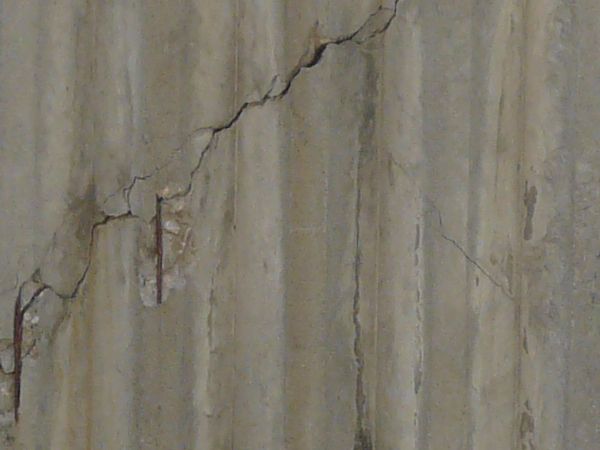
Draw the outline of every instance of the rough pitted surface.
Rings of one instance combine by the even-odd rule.
[[[7,0],[0,7],[0,307],[0,449],[329,449],[333,450],[434,449],[595,450],[600,440],[600,296],[598,283],[600,207],[599,94],[600,5],[594,0],[459,0],[452,2],[417,0],[174,0],[170,1]]]

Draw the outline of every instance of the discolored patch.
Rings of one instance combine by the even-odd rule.
[[[537,201],[537,189],[534,185],[527,189],[527,184],[526,187],[524,199],[524,203],[526,207],[526,218],[524,230],[524,240],[530,240],[532,236],[533,232],[533,218],[535,210],[535,206]]]

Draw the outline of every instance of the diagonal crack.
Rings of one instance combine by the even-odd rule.
[[[86,278],[92,263],[92,254],[95,243],[95,239],[96,231],[101,227],[113,221],[134,218],[138,218],[130,212],[116,216],[106,216],[100,221],[95,223],[90,230],[90,240],[88,246],[87,262],[81,275],[77,280],[73,289],[69,292],[63,293],[39,279],[39,270],[36,270],[31,277],[20,285],[15,303],[13,321],[13,355],[14,361],[13,384],[14,388],[13,403],[14,417],[16,423],[19,419],[19,414],[22,368],[23,360],[28,354],[22,355],[23,323],[25,313],[42,295],[45,291],[50,291],[63,300],[69,300],[74,299],[77,295]],[[23,306],[23,293],[25,286],[29,283],[34,283],[38,286]]]
[[[126,212],[115,215],[104,215],[103,219],[93,224],[91,228],[85,267],[71,291],[61,292],[39,278],[40,268],[36,269],[30,277],[19,285],[18,295],[15,304],[13,338],[13,346],[20,348],[24,313],[48,290],[63,300],[73,300],[78,294],[87,277],[92,261],[96,233],[98,229],[116,220],[141,219],[131,211],[130,195],[136,184],[154,177],[171,163],[177,154],[182,152],[188,143],[201,133],[210,133],[209,143],[202,150],[197,162],[191,170],[188,185],[181,191],[162,198],[166,201],[187,196],[191,191],[194,177],[210,150],[216,148],[219,134],[235,126],[247,111],[281,99],[288,94],[294,82],[304,70],[310,69],[319,63],[328,47],[341,45],[347,42],[352,42],[361,45],[384,33],[389,27],[398,14],[399,0],[395,0],[393,8],[380,6],[368,16],[361,26],[347,35],[314,43],[308,48],[283,82],[278,85],[279,75],[273,77],[270,88],[260,99],[244,102],[230,118],[220,125],[197,128],[187,135],[179,146],[172,151],[166,161],[146,174],[134,176],[128,184],[106,198],[104,204],[110,199],[119,194],[123,195],[127,206]],[[21,370],[23,355],[15,350],[15,379],[14,408],[15,420],[18,420],[20,397]],[[28,283],[33,283],[38,287],[23,306],[22,296],[24,289]],[[383,14],[389,15],[382,24],[376,25]],[[356,332],[360,333],[360,323]],[[357,361],[362,360],[357,353]],[[358,269],[359,259],[356,263]]]
[[[458,242],[458,241],[445,234],[444,229],[441,210],[436,205],[435,201],[420,188],[418,187],[418,183],[414,176],[410,173],[408,169],[391,154],[388,155],[393,165],[399,168],[402,173],[405,176],[413,182],[419,196],[434,210],[438,217],[438,225],[432,228],[436,229],[442,238],[454,246],[464,257],[468,262],[472,264],[493,284],[497,287],[510,299],[515,299],[509,288],[499,281],[475,258],[469,255]]]
[[[190,181],[183,190],[165,198],[167,200],[186,196],[190,192],[194,175],[201,166],[204,158],[209,151],[216,146],[216,141],[220,133],[234,127],[244,114],[249,110],[279,100],[287,95],[298,76],[305,70],[316,66],[321,60],[328,47],[341,45],[347,42],[354,42],[359,46],[386,32],[398,13],[400,0],[396,0],[392,9],[380,5],[356,30],[340,37],[328,39],[319,43],[312,43],[304,53],[284,81],[278,85],[279,75],[274,76],[266,93],[257,100],[246,101],[233,113],[231,117],[219,125],[199,127],[190,132],[179,146],[172,151],[166,162],[144,175],[135,175],[128,185],[107,197],[105,203],[120,192],[124,196],[127,206],[127,210],[131,211],[130,193],[138,182],[145,181],[155,176],[172,162],[177,154],[182,152],[193,139],[203,133],[209,133],[211,137],[201,153],[197,163],[190,173]],[[384,14],[389,16],[378,26],[372,27]]]
[[[509,299],[513,299],[512,293],[508,290],[504,284],[498,281],[474,258],[469,255],[456,240],[449,237],[440,230],[440,234],[442,238],[453,245],[457,249],[462,253],[466,260],[475,266],[484,276],[504,293]]]

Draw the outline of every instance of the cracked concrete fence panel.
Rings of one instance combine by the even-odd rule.
[[[600,4],[595,0],[262,0],[3,0],[0,9],[0,449],[391,450],[597,450],[600,446],[600,131]]]

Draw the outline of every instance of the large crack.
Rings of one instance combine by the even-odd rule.
[[[127,211],[131,211],[130,194],[138,182],[146,181],[155,176],[172,163],[176,155],[182,152],[195,137],[208,133],[210,138],[208,143],[201,152],[199,159],[190,174],[190,181],[183,190],[163,199],[167,200],[188,195],[191,190],[192,181],[195,174],[201,166],[205,156],[214,145],[219,134],[234,127],[247,111],[281,99],[287,95],[295,81],[302,72],[315,66],[319,63],[328,47],[341,45],[348,42],[352,42],[361,45],[384,33],[389,27],[398,14],[399,0],[395,0],[393,8],[385,7],[380,5],[356,30],[340,37],[327,39],[318,43],[312,42],[285,79],[280,82],[280,75],[275,75],[271,80],[269,89],[258,100],[245,101],[231,116],[220,125],[199,127],[193,130],[184,138],[181,144],[172,151],[166,162],[144,175],[137,175],[123,188],[108,196],[104,203],[120,193],[124,196],[127,207]],[[381,24],[377,25],[382,16],[387,16]]]
[[[85,266],[71,291],[61,292],[41,279],[39,267],[28,279],[20,283],[15,304],[13,331],[13,345],[15,349],[21,346],[23,321],[24,313],[46,292],[51,292],[65,302],[76,298],[88,275],[92,262],[96,235],[99,228],[117,220],[140,219],[132,210],[130,196],[137,183],[151,179],[171,164],[175,157],[184,150],[189,142],[202,133],[210,133],[210,140],[203,149],[189,176],[189,181],[184,189],[169,196],[162,196],[163,202],[186,196],[191,192],[194,178],[210,150],[216,148],[218,137],[221,133],[234,127],[244,115],[250,110],[281,99],[288,94],[293,84],[303,71],[317,65],[321,60],[326,50],[331,46],[337,46],[350,42],[361,45],[386,32],[397,15],[400,0],[395,0],[393,8],[380,6],[354,31],[346,35],[311,44],[283,82],[278,83],[280,75],[273,77],[270,88],[260,99],[244,102],[228,120],[217,126],[197,128],[187,135],[179,146],[171,151],[167,161],[146,174],[134,176],[128,184],[106,198],[104,203],[116,195],[123,195],[127,208],[124,213],[113,215],[105,214],[102,220],[94,223],[91,228]],[[18,420],[20,397],[21,371],[23,357],[20,352],[14,351],[15,362],[14,383],[15,388],[14,399],[14,411],[15,421]],[[25,304],[23,304],[23,291],[28,284],[33,284],[36,288]],[[357,353],[357,361],[362,369],[362,358]],[[384,15],[382,24],[377,23]]]
[[[126,213],[105,216],[91,226],[85,268],[71,291],[61,292],[40,279],[39,268],[26,280],[19,284],[18,279],[15,288],[19,286],[15,307],[13,338],[15,368],[13,373],[15,390],[14,407],[15,420],[18,420],[22,363],[24,357],[19,350],[21,346],[23,319],[24,313],[46,292],[51,292],[59,298],[66,301],[75,299],[86,279],[91,267],[96,236],[98,229],[116,220],[142,219],[132,212],[131,193],[139,182],[148,181],[170,165],[195,137],[208,133],[210,137],[189,174],[189,180],[183,189],[168,196],[162,196],[163,202],[190,195],[195,177],[209,152],[217,147],[219,135],[235,126],[248,111],[282,99],[288,94],[295,81],[304,71],[318,65],[329,46],[337,46],[350,42],[361,45],[382,34],[388,29],[397,16],[400,0],[396,0],[392,9],[380,6],[368,16],[361,26],[347,35],[311,44],[286,78],[281,83],[279,74],[273,77],[269,88],[265,94],[257,100],[246,101],[225,121],[220,125],[196,128],[185,137],[180,145],[172,150],[164,163],[145,174],[133,176],[128,184],[106,198],[105,202],[117,195],[122,195],[126,205]],[[354,449],[359,450],[369,450],[373,447],[371,435],[366,423],[367,405],[363,379],[364,361],[361,345],[361,326],[359,318],[360,306],[360,286],[359,282],[360,260],[359,246],[360,232],[359,224],[360,204],[360,192],[358,188],[356,211],[356,250],[354,267],[355,289],[353,304],[353,322],[355,330],[354,349],[357,372],[356,387],[356,406],[357,412]],[[493,284],[497,287],[509,298],[514,298],[504,285],[498,281],[474,258],[469,255],[456,240],[448,236],[440,229],[440,236],[460,251],[466,260],[473,265]],[[24,305],[22,297],[25,287],[32,282],[36,287],[33,293]],[[370,27],[385,14],[389,16],[378,26]],[[407,175],[405,168],[396,161],[392,160]]]

